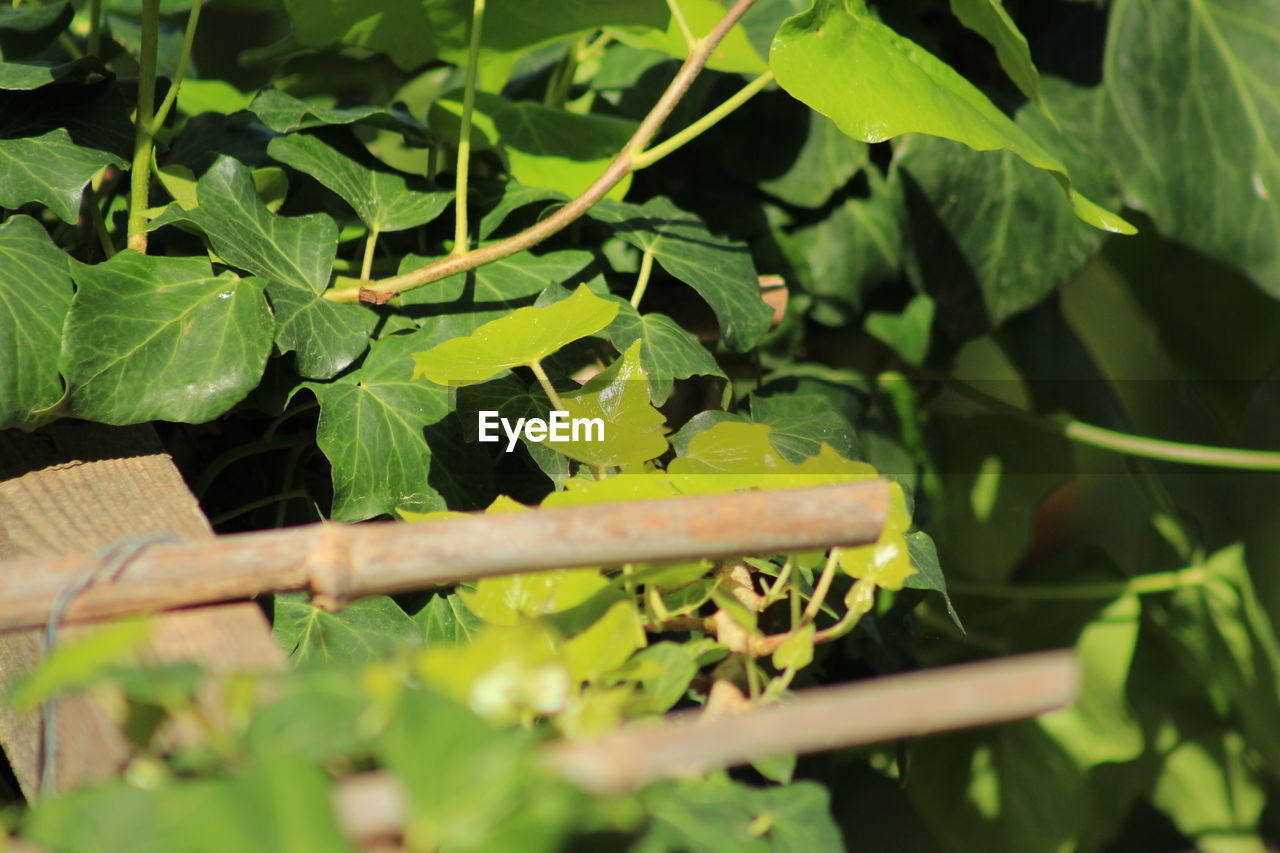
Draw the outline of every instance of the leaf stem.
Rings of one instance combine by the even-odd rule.
[[[818,581],[815,586],[809,602],[803,613],[802,624],[807,624],[813,622],[821,610],[824,601],[834,579],[835,571],[839,558],[840,548],[831,548]]]
[[[697,46],[698,40],[692,32],[682,11],[679,6],[679,0],[667,0],[667,5],[672,17],[676,22],[688,49],[692,52]]]
[[[1280,452],[1228,448],[1176,442],[1124,433],[1095,426],[1077,420],[1055,421],[1001,401],[959,380],[945,377],[947,386],[963,396],[988,408],[1009,415],[1038,428],[1061,435],[1073,442],[1142,458],[1204,466],[1257,471],[1280,471]]]
[[[564,405],[562,400],[556,391],[544,369],[539,361],[533,361],[528,364],[547,396],[555,410],[564,410]]]
[[[305,489],[299,488],[271,495],[245,504],[241,506],[223,513],[210,519],[210,524],[216,526],[234,518],[252,511],[266,507],[279,502],[309,497]]]
[[[637,170],[649,167],[692,140],[722,120],[774,80],[773,72],[769,70],[760,75],[708,113],[656,146],[635,155],[632,159],[633,168]]]
[[[385,303],[400,293],[518,253],[557,233],[582,216],[633,170],[632,157],[649,143],[702,70],[711,54],[730,29],[753,4],[756,0],[737,0],[708,36],[701,40],[685,61],[665,91],[626,144],[594,182],[580,195],[525,230],[507,238],[464,253],[451,255],[414,270],[378,281],[371,287],[355,287],[328,290],[323,296],[327,299],[338,302],[362,301],[377,304]]]
[[[138,86],[138,97],[135,121],[135,144],[131,170],[127,233],[127,247],[145,254],[147,249],[146,212],[149,188],[150,164],[152,153],[156,71],[159,23],[159,0],[143,0],[140,67]]]
[[[89,0],[88,6],[89,26],[87,41],[87,55],[98,56],[100,52],[101,38],[102,0]]]
[[[203,0],[194,0],[188,16],[181,53],[175,71],[174,77],[163,101],[157,110],[151,125],[152,135],[159,132],[176,101],[189,61],[197,28]]]
[[[643,252],[640,268],[630,302],[631,306],[637,309],[646,291],[651,275],[654,259],[653,247],[647,247]]]
[[[468,190],[472,119],[478,70],[478,59],[485,6],[485,0],[473,0],[473,10],[463,106],[458,147],[455,190],[455,234],[451,256],[462,256],[468,253]]]
[[[1022,586],[973,583],[948,580],[948,592],[976,597],[1028,600],[1073,600],[1113,598],[1129,594],[1140,595],[1168,592],[1187,587],[1203,586],[1209,579],[1209,572],[1200,566],[1141,575],[1122,581],[1096,583]]]
[[[372,263],[373,262],[374,252],[380,231],[375,227],[370,227],[366,240],[361,269],[360,278],[366,280],[370,279]]]

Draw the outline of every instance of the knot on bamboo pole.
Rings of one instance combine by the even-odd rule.
[[[351,580],[351,557],[347,544],[347,524],[325,521],[316,525],[313,544],[304,561],[304,570],[312,593],[311,604],[330,612],[334,612],[347,605],[354,596]]]

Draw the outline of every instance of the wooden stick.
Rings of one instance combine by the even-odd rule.
[[[260,592],[311,589],[321,603],[336,605],[359,596],[399,592],[486,576],[547,569],[767,553],[866,544],[877,539],[887,510],[888,490],[884,480],[856,484],[551,509],[496,515],[476,515],[425,523],[321,524],[283,530],[225,536],[209,542],[156,543],[137,555],[120,578],[94,583],[65,607],[64,620],[73,621],[252,597]],[[44,625],[58,593],[96,564],[98,554],[0,563],[0,631]]]
[[[1071,650],[1060,650],[894,675],[843,685],[801,691],[785,702],[753,709],[736,716],[709,718],[700,712],[681,711],[668,715],[662,726],[638,724],[592,740],[557,742],[545,754],[550,764],[590,793],[611,793],[633,789],[666,778],[697,774],[775,755],[816,752],[1032,717],[1070,704],[1078,693],[1079,667]],[[402,829],[406,807],[403,789],[389,774],[372,771],[347,778],[333,793],[339,824],[350,837],[360,839],[394,835]]]

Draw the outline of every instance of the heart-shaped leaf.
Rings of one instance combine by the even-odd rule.
[[[71,273],[78,287],[67,321],[60,365],[70,387],[69,412],[79,417],[115,425],[166,419],[198,424],[223,414],[258,384],[271,348],[272,326],[261,279],[245,279],[229,271],[215,277],[206,258],[153,257],[126,250],[103,263],[91,266],[74,262]]]
[[[537,363],[570,342],[599,331],[612,321],[619,309],[616,304],[595,295],[581,284],[570,297],[544,307],[529,306],[483,325],[470,335],[441,343],[428,351],[415,353],[415,378],[424,377],[440,385],[467,385],[485,381],[512,367]]]
[[[847,134],[862,141],[875,142],[914,132],[954,139],[978,150],[1009,150],[1031,165],[1051,172],[1067,194],[1078,217],[1096,227],[1125,234],[1136,232],[1130,224],[1076,192],[1063,164],[1014,123],[961,75],[918,45],[898,35],[869,12],[862,0],[817,0],[811,10],[788,19],[779,30],[771,49],[770,64],[781,86],[798,99],[832,119]]]

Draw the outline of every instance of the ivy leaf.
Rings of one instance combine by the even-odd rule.
[[[468,609],[457,592],[450,590],[432,592],[428,601],[412,617],[421,629],[424,644],[462,645],[470,641],[481,627],[479,619]]]
[[[1162,233],[1247,272],[1269,295],[1280,297],[1280,76],[1277,71],[1280,42],[1274,6],[1235,1],[1219,3],[1185,3],[1155,9],[1143,4],[1123,4],[1113,9],[1103,70],[1104,84],[1080,113],[1092,125],[1095,151],[1108,153],[1122,182],[1125,203],[1148,213]]]
[[[242,278],[229,271],[215,277],[206,258],[152,257],[126,249],[105,262],[91,266],[74,262],[71,272],[78,288],[67,321],[60,366],[70,387],[70,414],[112,425],[162,420],[201,423],[223,414],[258,384],[271,348],[271,319],[260,280]]]
[[[435,136],[403,108],[389,108],[372,105],[361,105],[342,107],[328,107],[303,100],[276,88],[268,88],[258,93],[248,107],[267,127],[279,134],[286,134],[301,130],[332,125],[365,124],[401,133],[410,141],[425,145],[434,142]]]
[[[612,297],[619,305],[618,315],[605,331],[618,351],[624,351],[637,342],[641,343],[640,364],[648,380],[653,404],[659,406],[666,402],[671,392],[674,379],[683,379],[698,375],[728,378],[713,357],[694,335],[684,329],[668,316],[657,313],[641,314],[624,299]]]
[[[714,236],[696,216],[679,209],[666,198],[658,197],[638,206],[608,201],[601,202],[592,209],[591,216],[610,224],[620,238],[643,250],[651,251],[658,264],[670,274],[693,287],[713,307],[726,343],[734,349],[744,351],[758,343],[768,331],[774,311],[761,299],[757,275],[746,245]]]
[[[809,208],[821,208],[836,191],[845,186],[869,161],[869,149],[866,144],[852,139],[841,131],[831,120],[816,112],[808,109],[808,126],[803,145],[789,168],[783,174],[760,183],[760,188],[775,198],[795,206]]]
[[[361,367],[333,382],[304,384],[315,394],[321,408],[316,441],[331,463],[334,491],[332,517],[341,520],[361,520],[402,508],[418,512],[444,509],[444,500],[430,484],[433,458],[423,430],[445,418],[450,409],[450,391],[437,385],[414,379],[410,354],[421,348],[428,331],[391,335],[374,342]]]
[[[631,137],[639,124],[633,121],[612,116],[576,113],[530,101],[510,101],[498,95],[478,91],[473,111],[472,145],[497,149],[509,165],[512,176],[524,186],[545,188],[576,197],[593,182]],[[429,115],[431,126],[455,143],[459,140],[462,93],[456,92],[438,99],[432,106]],[[609,191],[608,198],[622,199],[630,186],[629,175]]]
[[[1006,11],[1001,0],[950,0],[951,11],[967,28],[981,35],[995,48],[998,61],[1009,77],[1026,97],[1037,106],[1044,107],[1040,94],[1040,81],[1039,74],[1031,58],[1028,43]]]
[[[826,399],[816,395],[793,394],[774,396],[752,396],[750,404],[750,421],[771,426],[770,439],[773,445],[788,462],[797,463],[818,453],[824,443],[842,455],[852,458],[856,452],[854,429],[843,416],[832,410]]]
[[[653,820],[639,846],[646,851],[663,852],[697,849],[711,853],[729,853],[733,851],[836,853],[846,849],[844,841],[831,816],[828,791],[816,782],[802,781],[783,786],[756,788],[738,783],[715,780],[690,780],[653,786],[642,795]],[[766,820],[767,831],[761,832],[761,819]]]
[[[416,645],[422,640],[418,625],[388,596],[373,596],[355,601],[336,613],[331,613],[309,603],[303,593],[285,593],[275,595],[272,633],[295,665],[342,663],[363,663],[381,658],[401,645]]]
[[[486,264],[468,272],[453,275],[434,283],[407,291],[399,297],[399,305],[410,305],[449,303],[465,300],[479,311],[482,307],[497,308],[541,293],[553,284],[569,287],[586,282],[593,269],[594,257],[588,252],[577,250],[561,250],[538,255],[524,252]],[[411,254],[402,259],[400,267],[402,273],[429,263],[433,259]]]
[[[539,362],[568,343],[599,331],[612,321],[618,310],[616,304],[595,295],[581,284],[569,298],[543,307],[525,307],[484,325],[468,336],[447,341],[425,352],[414,353],[415,378],[424,377],[441,385],[466,385],[485,381],[510,368]]]
[[[1095,255],[1107,235],[1078,221],[1063,205],[1052,203],[1060,188],[1046,174],[1027,169],[1010,152],[982,153],[925,136],[913,136],[896,145],[894,184],[907,225],[908,247],[904,264],[913,280],[945,309],[939,313],[953,336],[960,338],[976,335],[1039,302]],[[1096,150],[1080,144],[1084,135],[1072,125],[1073,106],[1082,95],[1065,84],[1044,87],[1049,102],[1065,106],[1060,147],[1081,184],[1107,203],[1119,203],[1116,179],[1099,170]],[[1047,134],[1056,132],[1042,112],[1026,106],[1017,115],[1017,124]],[[1035,217],[1023,213],[1035,209]]]
[[[267,148],[270,156],[313,177],[347,201],[367,227],[382,232],[398,231],[422,225],[435,219],[452,200],[452,193],[430,189],[425,180],[382,167],[376,168],[360,162],[314,135],[297,133],[273,139]]]
[[[788,19],[777,33],[769,59],[779,84],[793,96],[830,118],[849,136],[867,142],[878,142],[906,133],[923,133],[959,141],[976,150],[1008,150],[1033,166],[1050,172],[1067,194],[1078,217],[1099,229],[1129,234],[1136,230],[1121,218],[1097,205],[1074,189],[1065,166],[949,66],[877,20],[860,0],[817,0],[811,10]]]
[[[285,4],[299,40],[307,46],[322,47],[337,43],[387,53],[398,66],[408,71],[440,56],[460,60],[465,57],[471,0],[382,0],[378,4],[334,3],[329,0],[286,0]],[[665,5],[657,0],[613,0],[605,5],[590,0],[520,0],[504,4],[501,14],[491,14],[484,20],[482,45],[488,50],[506,52],[541,44],[608,25],[664,27],[668,19]]]
[[[568,197],[561,192],[543,187],[527,187],[514,180],[510,180],[503,183],[499,194],[482,195],[471,204],[481,216],[477,230],[477,234],[482,240],[490,236],[505,220],[513,212],[523,207],[543,201],[567,201]]]
[[[33,55],[44,49],[70,24],[74,13],[69,2],[44,5],[18,7],[0,10],[0,56],[10,59]]]
[[[867,313],[863,328],[871,335],[890,347],[907,362],[914,365],[923,364],[928,353],[936,308],[936,302],[926,295],[917,293],[899,314],[875,311]]]
[[[16,213],[0,226],[0,430],[14,427],[32,429],[49,419],[38,412],[52,408],[64,395],[56,364],[62,341],[64,319],[72,302],[72,282],[67,270],[67,257],[59,250],[36,220]]]
[[[377,316],[364,306],[338,305],[321,297],[327,285],[337,245],[337,228],[332,219],[320,213],[288,218],[269,213],[258,197],[251,175],[238,161],[224,156],[198,181],[198,206],[179,215],[205,232],[214,251],[227,262],[268,279],[267,291],[276,314],[276,343],[283,352],[297,350],[297,368],[304,377],[327,378],[341,371],[364,351]]]
[[[624,466],[641,463],[660,456],[669,446],[664,436],[665,417],[650,404],[649,392],[640,357],[641,343],[637,340],[608,368],[587,382],[580,391],[563,395],[564,406],[572,418],[600,419],[603,424],[603,441],[549,442],[553,448],[575,460],[595,466]]]
[[[960,630],[965,631],[948,593],[945,579],[941,570],[936,547],[931,537],[922,530],[906,535],[906,540],[909,556],[914,572],[906,577],[903,583],[904,588],[935,591],[941,593],[949,616]]]
[[[720,71],[759,74],[767,70],[767,64],[752,45],[742,24],[738,22],[724,37],[708,59],[705,67]],[[632,30],[620,28],[608,28],[609,32],[620,41],[633,47],[653,49],[683,60],[688,56],[689,48],[679,23],[673,17],[667,24],[665,30]],[[676,0],[689,31],[699,38],[710,32],[724,16],[724,7],[712,0]]]
[[[111,80],[84,84],[61,82],[43,85],[51,78],[67,77],[92,68],[90,64],[50,68],[0,64],[0,167],[0,207],[15,209],[30,202],[40,202],[66,223],[77,222],[83,188],[105,165],[126,166],[133,133],[124,101]]]

